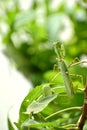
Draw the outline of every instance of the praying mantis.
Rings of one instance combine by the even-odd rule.
[[[62,75],[65,85],[66,91],[69,97],[72,97],[74,94],[74,90],[72,81],[68,70],[69,67],[73,65],[71,64],[68,66],[66,64],[64,60],[65,55],[64,52],[63,44],[59,42],[55,42],[54,45],[55,52],[57,56],[58,65],[60,69],[60,71]],[[81,63],[85,63],[86,62],[87,64],[87,61],[83,61],[81,62],[80,60],[79,62],[72,64],[75,65],[77,65]]]
[[[66,90],[69,97],[73,96],[74,93],[73,84],[69,74],[68,68],[64,60],[64,51],[63,44],[62,44],[59,42],[55,42],[54,45],[55,52],[57,56],[58,64],[60,68],[60,70],[62,74],[65,85]]]

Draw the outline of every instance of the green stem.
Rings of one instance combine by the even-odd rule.
[[[53,116],[54,116],[63,112],[71,110],[76,110],[74,109],[78,110],[81,110],[82,107],[69,107],[71,108],[67,108],[56,112],[46,117],[45,120],[46,120],[52,117]]]
[[[63,126],[60,128],[64,128],[64,129],[72,127],[76,129],[77,128],[78,128],[77,124],[70,124]]]

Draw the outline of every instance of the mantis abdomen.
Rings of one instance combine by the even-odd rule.
[[[59,61],[60,66],[59,64],[63,78],[65,85],[66,90],[69,97],[70,97],[74,94],[73,85],[70,77],[69,72],[65,63],[64,60],[63,60]]]

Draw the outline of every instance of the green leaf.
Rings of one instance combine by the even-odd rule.
[[[20,109],[19,121],[22,122],[27,118],[23,113],[24,112],[25,112],[27,108],[32,102],[40,97],[42,93],[42,89],[44,85],[39,85],[41,86],[38,86],[32,89],[25,98],[22,103]]]
[[[14,128],[12,123],[9,117],[8,118],[8,129],[11,130],[15,130],[15,128]]]
[[[43,96],[45,97],[51,95],[52,95],[52,93],[51,88],[49,84],[46,84],[43,89]]]
[[[56,86],[58,87],[53,87],[52,91],[53,89],[53,92],[58,93],[65,93],[66,91],[65,92],[65,87],[63,86]]]
[[[80,92],[77,93],[73,96],[75,97],[70,98],[69,99],[67,95],[62,93],[58,95],[58,96],[55,100],[56,104],[57,102],[58,107],[63,109],[67,107],[81,106],[82,106],[84,98],[84,94]]]
[[[36,113],[41,112],[47,105],[57,97],[57,94],[52,94],[54,95],[50,95],[46,97],[44,97],[38,100],[32,102],[27,109],[28,110],[24,113],[28,114],[33,113],[31,112]]]
[[[47,122],[49,121],[43,122],[39,122],[33,120],[33,119],[29,119],[27,120],[23,123],[21,127],[23,128],[24,127],[29,127],[30,129],[30,127],[34,128],[38,128],[39,126],[39,128],[44,127],[52,127],[59,126],[57,125],[65,120],[61,119],[58,119],[53,121]]]

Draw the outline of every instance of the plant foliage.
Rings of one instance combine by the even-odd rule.
[[[15,124],[19,130],[30,130],[34,129],[39,130],[50,130],[57,129],[70,130],[74,129],[73,130],[77,129],[80,130],[78,122],[79,118],[81,114],[81,110],[84,99],[84,93],[80,90],[84,87],[82,85],[78,85],[77,87],[74,86],[78,83],[74,83],[73,89],[74,91],[74,95],[70,97],[71,96],[67,95],[65,87],[65,83],[61,88],[60,84],[56,83],[54,79],[58,79],[59,75],[55,76],[57,77],[54,76],[50,82],[45,84],[41,84],[40,86],[37,86],[30,91],[23,101],[20,108],[19,119],[19,121],[15,123]],[[62,88],[63,86],[63,89],[59,89]],[[61,69],[60,72],[62,72]],[[70,76],[70,74],[67,75]],[[67,82],[69,82],[68,79]],[[69,80],[71,81],[70,78]],[[67,76],[66,74],[65,76]],[[60,51],[61,53],[61,50]],[[62,60],[61,61],[62,63]]]
[[[74,89],[74,96],[71,98],[67,96],[65,86],[63,79],[61,75],[56,75],[58,72],[58,70],[53,70],[53,67],[56,62],[52,43],[55,41],[62,41],[65,45],[66,58],[65,62],[69,62],[76,57],[80,58],[87,55],[87,42],[86,44],[87,38],[87,5],[85,0],[80,0],[70,3],[72,1],[65,0],[55,4],[54,0],[40,0],[42,1],[36,0],[32,0],[31,5],[25,10],[20,6],[20,2],[17,0],[11,1],[13,0],[6,0],[8,1],[2,0],[4,1],[0,1],[0,18],[1,28],[0,32],[2,40],[3,46],[5,46],[4,53],[8,56],[10,61],[15,65],[17,69],[23,73],[27,78],[31,80],[35,87],[28,94],[23,101],[20,108],[19,117],[19,121],[14,123],[19,130],[33,130],[37,129],[44,130],[51,130],[78,129],[76,124],[81,114],[80,108],[83,104],[84,96],[83,92],[81,91],[84,87],[86,77],[87,73],[87,68],[80,65],[78,65],[69,69],[69,74],[74,74],[74,75],[78,74],[82,75],[83,79],[83,83],[82,85],[81,76],[75,77],[71,77]],[[13,129],[12,123],[8,117],[9,130]],[[84,130],[86,130],[87,126],[85,122]],[[5,28],[4,31],[3,24]]]

